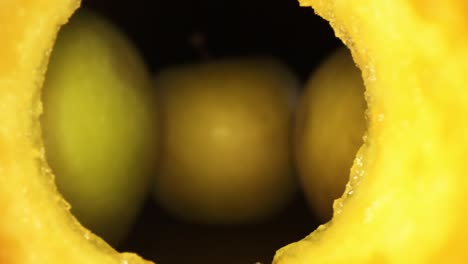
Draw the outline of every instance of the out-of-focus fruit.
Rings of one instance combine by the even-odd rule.
[[[51,58],[44,85],[43,96],[44,101],[43,130],[47,158],[53,171],[57,175],[56,180],[59,190],[72,206],[71,210],[83,224],[113,244],[117,244],[126,234],[140,209],[147,192],[149,170],[154,159],[152,151],[156,146],[155,114],[152,109],[150,77],[141,58],[136,50],[124,35],[103,18],[87,10],[79,10],[59,33]]]
[[[162,205],[175,215],[187,220],[205,223],[243,223],[259,221],[270,216],[282,208],[289,200],[295,188],[295,182],[291,173],[290,127],[297,85],[296,79],[286,67],[272,59],[239,59],[184,66],[164,71],[156,77],[156,87],[160,89],[161,121],[162,130],[160,175],[156,179],[155,196]]]
[[[41,0],[19,1],[7,0],[1,2],[0,17],[0,182],[0,263],[17,264],[35,264],[39,263],[58,264],[66,263],[71,264],[119,264],[126,263],[141,264],[145,262],[133,254],[119,254],[104,242],[80,225],[70,213],[67,204],[57,191],[52,174],[45,161],[39,118],[41,111],[40,93],[49,54],[58,29],[78,6],[79,1],[63,0]]]
[[[364,116],[366,105],[364,98],[364,87],[360,71],[355,65],[348,50],[342,48],[329,57],[312,76],[306,85],[306,89],[300,103],[296,118],[295,135],[295,158],[303,190],[314,212],[322,222],[326,222],[332,217],[333,209],[333,201],[341,196],[345,189],[353,160],[359,148],[363,143],[362,139],[367,125]]]
[[[358,264],[379,263],[394,264],[465,263],[468,258],[468,231],[466,224],[468,209],[466,198],[468,191],[468,121],[468,92],[467,87],[468,65],[468,6],[465,0],[431,1],[401,0],[390,1],[368,0],[304,0],[301,4],[312,5],[317,13],[330,21],[337,35],[350,47],[355,60],[363,72],[363,78],[367,88],[366,97],[369,106],[367,138],[358,153],[351,171],[350,182],[342,198],[335,203],[333,219],[303,240],[279,250],[274,260],[275,264],[332,264],[339,263]]]

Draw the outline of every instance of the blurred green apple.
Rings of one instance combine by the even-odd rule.
[[[366,104],[363,96],[364,92],[364,87],[360,72],[353,62],[351,55],[347,49],[341,48],[327,59],[312,76],[306,85],[305,92],[301,98],[296,118],[295,135],[295,159],[303,189],[313,210],[321,221],[325,222],[331,218],[333,210],[333,202],[342,195],[349,177],[350,171],[355,155],[363,142],[362,138],[366,128],[365,114]]]
[[[187,65],[165,70],[156,76],[156,87],[160,92],[158,96],[161,116],[161,149],[160,172],[155,182],[155,197],[168,211],[185,220],[208,224],[235,224],[261,221],[279,211],[290,200],[296,185],[291,173],[292,161],[292,149],[290,143],[291,122],[298,84],[291,72],[283,65],[273,59],[257,58],[206,62],[192,65]]]
[[[136,216],[148,191],[148,174],[154,161],[156,144],[155,113],[152,104],[150,77],[144,64],[137,51],[125,36],[106,20],[89,11],[80,10],[60,32],[52,54],[43,90],[44,112],[42,119],[43,133],[48,160],[57,177],[56,181],[60,191],[72,206],[72,211],[83,224],[115,245],[125,236]]]

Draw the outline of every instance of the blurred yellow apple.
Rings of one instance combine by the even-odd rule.
[[[154,157],[152,150],[155,146],[154,111],[151,105],[150,96],[151,83],[149,74],[138,52],[122,33],[117,30],[108,21],[89,11],[79,10],[60,32],[52,54],[43,90],[44,109],[43,122],[44,141],[48,160],[52,169],[57,175],[56,179],[59,190],[72,205],[72,211],[82,223],[111,243],[116,244],[125,236],[136,216],[148,191],[148,172]]]
[[[355,65],[348,49],[341,48],[329,57],[311,77],[307,84],[298,109],[295,130],[295,159],[302,187],[311,207],[320,221],[325,222],[332,217],[334,199],[339,198],[344,191],[356,153],[363,142],[362,138],[365,132],[366,124],[364,115],[366,104],[363,96],[364,86],[359,69]]]
[[[267,218],[282,208],[290,200],[296,185],[292,173],[292,155],[290,140],[291,124],[298,84],[295,77],[285,66],[273,59],[257,58],[207,62],[203,64],[188,65],[166,70],[157,75],[155,83],[160,92],[159,96],[161,109],[161,154],[160,174],[155,181],[155,198],[169,211],[180,218],[201,223],[226,224],[255,222]]]

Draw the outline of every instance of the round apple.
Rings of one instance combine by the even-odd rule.
[[[259,58],[218,61],[214,61],[168,69],[157,75],[155,83],[160,92],[158,96],[161,108],[161,155],[160,172],[155,182],[155,198],[169,211],[183,219],[200,223],[223,224],[245,223],[259,221],[270,216],[282,208],[290,199],[295,189],[295,182],[291,172],[292,163],[290,141],[291,124],[298,84],[295,78],[287,68],[273,59]]]
[[[350,169],[357,151],[363,142],[362,138],[365,132],[366,124],[364,112],[365,112],[366,104],[362,94],[364,94],[364,87],[360,71],[355,65],[348,50],[341,48],[328,58],[312,76],[306,85],[305,92],[301,98],[296,118],[295,135],[295,158],[301,184],[311,206],[319,220],[326,221],[331,218],[333,210],[333,201],[341,196],[349,179]]]
[[[72,206],[71,210],[83,224],[112,243],[117,243],[124,237],[133,221],[148,191],[148,173],[153,163],[155,143],[155,111],[152,107],[150,77],[139,54],[127,38],[106,20],[91,12],[80,10],[60,32],[52,54],[43,90],[44,112],[42,118],[43,134],[49,164],[57,176],[56,181],[60,191]]]

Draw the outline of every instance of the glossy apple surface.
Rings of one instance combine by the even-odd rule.
[[[348,50],[341,48],[324,61],[317,71],[313,73],[306,85],[305,90],[301,98],[296,118],[295,135],[295,159],[301,181],[301,185],[313,210],[320,221],[325,222],[331,218],[333,210],[333,201],[341,196],[349,179],[350,169],[357,151],[363,142],[362,138],[366,128],[365,113],[366,104],[363,96],[364,92],[364,87],[360,72],[354,63]]]
[[[275,60],[263,59],[235,59],[187,65],[165,70],[156,76],[155,84],[159,92],[161,111],[161,157],[160,172],[155,182],[155,197],[165,208],[179,218],[200,223],[227,224],[256,222],[271,216],[282,208],[289,200],[295,188],[295,182],[291,174],[292,154],[290,142],[291,124],[297,85],[296,79],[286,67]]]
[[[155,143],[155,133],[154,110],[152,105],[150,77],[139,54],[126,37],[105,19],[90,11],[80,10],[60,32],[52,54],[43,90],[44,110],[42,120],[43,132],[48,161],[55,174],[59,190],[71,204],[71,210],[83,224],[113,244],[118,243],[126,234],[138,212],[147,193],[148,171],[153,164]]]

